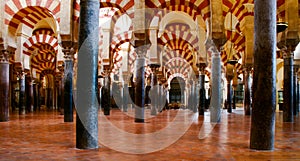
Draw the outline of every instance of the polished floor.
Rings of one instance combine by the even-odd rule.
[[[275,150],[271,151],[257,151],[249,149],[250,121],[250,116],[243,116],[243,111],[239,109],[235,110],[230,115],[226,111],[222,111],[222,121],[218,124],[209,124],[209,112],[206,112],[204,117],[193,114],[184,110],[166,110],[155,116],[150,116],[150,110],[146,110],[146,123],[134,123],[131,116],[135,112],[131,109],[126,114],[117,109],[111,110],[111,115],[106,117],[99,111],[99,144],[100,148],[92,150],[79,150],[75,148],[76,141],[75,138],[75,114],[73,123],[63,123],[63,116],[56,111],[42,111],[21,115],[13,113],[10,116],[10,122],[0,122],[0,160],[82,160],[125,161],[137,161],[180,160],[184,161],[191,160],[269,160],[278,160],[282,161],[295,160],[300,160],[300,117],[295,117],[295,123],[282,123],[282,112],[276,112]],[[182,132],[183,136],[179,133]]]

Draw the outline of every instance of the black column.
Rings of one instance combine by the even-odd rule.
[[[227,77],[227,111],[228,113],[232,113],[232,104],[231,103],[232,97],[231,93],[232,95],[231,84],[231,79],[228,79]]]
[[[138,57],[136,60],[136,73],[135,92],[135,122],[144,122],[144,110],[145,102],[144,104],[145,94],[145,87],[144,89],[145,81],[145,59],[144,55],[146,51],[142,50],[137,50],[138,56]]]
[[[275,119],[276,99],[276,30],[276,0],[255,0],[254,3],[254,32],[254,63],[253,86],[253,104],[251,124],[250,145],[250,149],[263,150],[274,150]]]
[[[108,75],[104,77],[104,87],[103,85],[102,90],[101,95],[102,93],[101,101],[101,105],[103,109],[104,113],[104,115],[110,115],[111,103],[110,87],[111,81],[109,74],[106,74]]]
[[[298,115],[297,108],[297,68],[294,68],[293,79],[293,88],[294,86],[293,91],[293,113],[296,117]]]
[[[286,122],[293,122],[294,120],[293,111],[294,95],[294,91],[293,74],[294,74],[293,69],[293,54],[288,51],[287,51],[284,57],[284,88],[283,95],[284,99],[283,104],[283,121]]]
[[[22,115],[26,113],[26,106],[25,102],[26,104],[25,97],[25,72],[21,71],[19,71],[19,76],[18,74],[19,80],[19,114]]]
[[[205,83],[205,75],[201,73],[200,72],[199,79],[200,88],[199,91],[199,105],[198,109],[199,115],[204,115],[204,111],[206,98]]]
[[[74,49],[72,48],[65,48],[67,49],[63,49],[64,55],[65,53],[64,72],[64,122],[73,122],[73,59]]]
[[[76,116],[76,148],[83,149],[93,149],[98,148],[98,106],[96,86],[97,84],[98,57],[99,39],[99,13],[100,5],[99,1],[95,0],[80,0],[80,26],[78,46],[79,46],[78,59],[77,85]]]
[[[8,56],[8,52],[6,51],[0,51],[0,122],[4,122],[9,120],[9,84],[10,80],[9,79],[9,69]]]

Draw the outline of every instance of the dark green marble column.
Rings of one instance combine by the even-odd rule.
[[[274,150],[275,120],[276,98],[276,0],[255,0],[254,3],[254,53],[254,57],[253,90],[253,104],[251,124],[250,143],[250,148],[258,150]]]
[[[293,75],[294,74],[293,69],[293,54],[288,51],[287,51],[285,55],[284,56],[284,88],[283,95],[284,99],[283,106],[283,121],[286,122],[293,122],[294,120],[293,112],[294,96],[293,97],[294,92]]]
[[[25,102],[26,104],[25,97],[25,72],[21,71],[20,70],[18,74],[19,80],[19,114],[22,115],[26,113],[26,106]]]
[[[64,64],[64,122],[73,122],[73,61],[74,49],[72,48],[66,48],[64,49],[63,49],[65,61]],[[49,99],[50,99],[50,97],[46,97]],[[48,99],[47,103],[49,101]],[[47,104],[48,106],[48,103]]]
[[[97,93],[96,89],[97,81],[98,58],[99,38],[99,14],[100,4],[98,0],[80,0],[80,26],[78,46],[78,67],[77,76],[76,113],[76,148],[83,149],[93,149],[98,148],[98,108]]]
[[[8,52],[6,51],[0,51],[0,122],[5,122],[9,120],[9,81],[10,83],[9,76],[9,69],[8,56]]]

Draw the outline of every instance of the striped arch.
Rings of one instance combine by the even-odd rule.
[[[199,43],[198,37],[195,36],[189,32],[179,31],[181,32],[172,32],[174,33],[168,32],[164,32],[158,40],[158,44],[160,44],[164,46],[168,42],[175,39],[176,40],[183,40],[189,43],[195,50],[195,51],[199,51],[200,47],[198,41]]]
[[[114,53],[118,51],[119,50],[118,47],[123,44],[123,43],[128,42],[131,40],[132,36],[132,31],[127,31],[129,32],[125,32],[114,36],[112,39],[111,46],[110,44],[111,53]]]
[[[43,35],[39,34],[41,35],[35,35],[31,37],[23,44],[24,48],[23,53],[30,56],[34,50],[35,48],[40,46],[40,44],[48,44],[52,46],[54,48],[55,52],[56,53],[57,53],[58,47],[58,41],[55,37],[48,35]]]
[[[123,59],[122,55],[120,55],[117,51],[115,54],[114,52],[113,59],[113,67],[112,72],[115,74],[117,74],[119,70],[122,65],[122,59]]]
[[[232,44],[233,42],[235,50],[240,51],[236,53],[240,55],[234,55],[236,56],[234,57],[241,58],[240,52],[246,51],[245,50],[245,36],[240,34],[236,32],[232,32],[228,30],[224,33],[226,33],[226,37],[229,42],[230,40]]]
[[[41,28],[34,30],[32,35],[49,35],[55,37],[55,34],[52,29],[44,28]]]
[[[38,66],[31,66],[36,69],[37,69],[37,72],[42,74],[41,72],[46,71],[53,71],[54,75],[55,73],[55,63],[49,62],[45,62],[43,63]]]
[[[41,20],[45,18],[52,18],[56,19],[57,22],[60,22],[59,14],[60,10],[60,1],[58,0],[35,0],[27,1],[29,0],[24,1],[16,0],[8,0],[5,4],[5,24],[8,25],[11,31],[14,32],[17,30],[19,24],[22,23],[29,27],[29,28],[33,28],[36,23]]]
[[[186,60],[179,57],[175,57],[171,59],[164,65],[164,67],[166,70],[168,75],[170,75],[174,74],[179,73],[183,75],[187,78],[188,76],[188,74],[192,69],[191,65],[189,64],[188,63]]]
[[[277,20],[283,19],[284,21],[285,17],[285,0],[277,0]],[[300,3],[300,1],[298,0],[298,3]],[[299,16],[300,14],[300,12],[298,14]],[[299,7],[299,11],[300,11],[300,8]]]
[[[190,31],[190,26],[188,24],[182,23],[171,23],[167,25],[166,24],[165,30],[171,32],[181,31],[188,32]]]
[[[188,52],[183,51],[179,50],[174,50],[176,51],[168,51],[163,54],[162,61],[163,66],[170,60],[173,58],[179,57],[180,58],[186,60],[188,64],[193,65],[193,55]]]
[[[117,16],[113,16],[115,20],[116,19],[120,17],[117,15],[121,15],[125,13],[129,10],[133,9],[134,4],[134,0],[125,0],[121,1],[109,0],[99,0],[100,4],[100,8],[111,7],[117,8],[119,10],[114,14]],[[80,8],[80,0],[76,0],[74,3],[74,7],[73,20],[77,22],[79,22]],[[112,21],[115,22],[116,22],[116,20]]]
[[[208,0],[195,0],[189,1],[183,0],[177,1],[179,0],[148,0],[150,1],[145,1],[148,8],[156,8],[165,9],[171,11],[181,11],[187,13],[195,20],[197,16],[197,15],[201,15],[204,20],[204,21],[208,18],[210,17],[210,1]]]

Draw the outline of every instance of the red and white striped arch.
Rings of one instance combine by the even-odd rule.
[[[186,60],[179,57],[174,57],[165,64],[164,67],[168,74],[168,76],[178,73],[182,74],[183,75],[187,78],[188,77],[188,73],[192,70],[193,70],[191,65],[189,64],[188,63]]]
[[[129,32],[126,32],[113,36],[110,47],[111,51],[111,53],[114,53],[118,51],[119,49],[118,47],[123,44],[123,43],[128,42],[131,40],[132,36],[132,31],[127,31]]]
[[[114,52],[113,59],[113,67],[112,72],[115,74],[117,74],[119,70],[122,65],[122,60],[123,58],[121,54],[118,53],[120,52],[116,52],[115,54]]]
[[[208,0],[148,0],[144,2],[146,2],[146,6],[149,8],[156,8],[165,9],[171,11],[181,11],[187,13],[195,20],[197,16],[197,15],[201,15],[204,20],[204,21],[208,18],[210,17],[210,1]]]
[[[41,71],[40,72],[40,77],[43,77],[47,75],[51,75],[55,76],[56,74],[54,69],[52,69],[52,65],[48,64],[45,64],[45,66],[49,66],[45,68]]]
[[[60,22],[59,12],[60,10],[60,3],[62,3],[58,0],[8,0],[5,4],[5,24],[8,25],[11,31],[14,32],[17,30],[19,24],[22,23],[29,27],[29,28],[33,28],[36,23],[41,20],[45,18],[52,18],[56,19],[57,22]]]
[[[188,52],[177,50],[173,51],[168,51],[163,54],[162,61],[163,66],[170,60],[173,58],[178,58],[178,57],[182,59],[183,60],[185,60],[188,64],[192,65],[193,63],[193,55]]]
[[[49,35],[45,35],[39,34],[40,35],[35,35],[29,38],[23,45],[24,49],[23,48],[23,53],[30,56],[34,50],[34,49],[38,47],[42,44],[48,44],[54,48],[55,52],[56,53],[57,53],[58,47],[58,40],[54,37]]]
[[[179,31],[181,32],[164,32],[158,40],[158,44],[160,44],[164,46],[166,44],[170,41],[173,40],[179,40],[177,41],[183,40],[187,42],[193,47],[195,51],[199,51],[200,47],[198,41],[199,43],[198,37],[195,36],[189,32]]]
[[[54,70],[55,72],[55,63],[49,62],[44,62],[44,63],[37,65],[39,66],[31,65],[32,68],[38,69],[36,70],[39,74],[40,73],[44,71],[53,71],[55,74]]]
[[[121,15],[125,13],[129,10],[133,9],[134,4],[134,0],[99,0],[100,4],[100,8],[111,7],[119,9],[116,11],[113,19],[115,19],[114,21],[115,23],[117,18],[118,19]],[[73,20],[77,22],[79,22],[80,8],[80,0],[76,0],[75,2],[74,0],[74,9]]]

